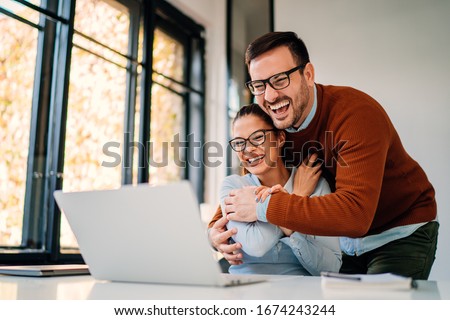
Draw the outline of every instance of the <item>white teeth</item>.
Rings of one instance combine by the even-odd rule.
[[[253,158],[247,160],[248,163],[252,164],[252,163],[261,159],[265,156],[263,155]]]
[[[285,100],[285,101],[280,102],[274,105],[270,105],[271,110],[273,110],[274,111],[279,109],[289,104],[289,101]]]

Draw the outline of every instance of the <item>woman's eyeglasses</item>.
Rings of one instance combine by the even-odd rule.
[[[266,134],[271,131],[279,131],[276,129],[261,129],[252,133],[247,139],[239,137],[237,137],[229,141],[229,144],[234,151],[239,152],[244,151],[246,148],[247,142],[256,147],[264,143],[266,139]]]

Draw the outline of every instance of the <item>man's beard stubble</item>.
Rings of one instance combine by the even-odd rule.
[[[268,102],[264,100],[264,107],[262,108],[272,119],[277,129],[298,128],[302,124],[305,119],[302,119],[307,106],[309,102],[309,91],[307,86],[306,81],[302,81],[300,90],[295,100],[301,104],[294,106],[294,101],[291,97],[285,96],[279,98],[274,102],[270,104],[275,104],[283,100],[289,100],[290,104],[289,108],[292,108],[293,114],[292,121],[288,123],[281,126],[277,126],[277,124],[280,125],[280,122],[276,120],[276,119],[270,111],[270,107]]]

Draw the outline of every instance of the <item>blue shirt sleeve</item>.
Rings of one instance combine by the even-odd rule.
[[[268,222],[266,215],[267,210],[271,195],[269,195],[264,202],[260,203],[260,201],[257,205],[257,217],[258,221],[267,222]]]
[[[249,256],[260,257],[267,253],[279,240],[283,233],[279,227],[266,222],[258,221],[250,223],[234,221],[230,221],[226,224],[228,229],[237,228],[238,232],[232,237],[235,242],[241,243],[243,252],[244,250]],[[222,185],[220,193],[220,201],[223,214],[225,214],[224,200],[228,195],[231,190],[241,188],[245,186],[249,186],[254,185],[251,179],[247,179],[243,176],[232,175],[225,179]]]

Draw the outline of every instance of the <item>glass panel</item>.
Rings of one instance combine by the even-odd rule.
[[[91,41],[84,37],[79,34],[75,33],[73,37],[73,43],[78,46],[82,48],[92,52],[113,62],[124,68],[127,66],[127,59],[111,50]]]
[[[38,31],[27,25],[3,15],[0,15],[0,156],[0,246],[16,246],[21,244],[23,215],[26,181],[27,163],[29,146],[32,98],[37,46]]]
[[[70,78],[68,110],[66,128],[63,191],[95,190],[117,188],[121,187],[122,161],[122,153],[124,133],[126,82],[126,61],[119,55],[77,34],[73,41],[79,45],[123,66],[118,66],[82,49],[74,47],[72,51],[72,60]],[[113,49],[126,55],[128,48],[128,37],[130,22],[127,9],[114,1],[103,2],[96,0],[78,0],[76,4],[75,29],[91,37]],[[64,215],[61,224],[61,235],[60,240],[61,248],[73,248],[78,246]]]
[[[8,11],[15,14],[20,17],[30,21],[31,22],[35,24],[39,24],[39,16],[40,14],[36,11],[21,4],[10,0],[0,0],[0,7],[2,7]],[[27,1],[36,5],[40,5],[40,1]],[[3,18],[4,16],[0,13],[0,14]]]
[[[150,146],[150,155],[149,182],[153,184],[160,184],[180,180],[184,167],[182,163],[185,149],[177,142],[184,142],[185,138],[183,123],[185,123],[185,113],[184,102],[181,96],[172,92],[157,84],[153,84],[152,89],[151,129],[150,136],[151,145]]]
[[[75,24],[74,27],[78,31],[126,55],[128,51],[128,34],[130,25],[130,21],[128,9],[116,1],[86,0],[76,0]]]
[[[40,6],[41,4],[41,0],[25,0],[28,2],[33,4],[37,6]]]
[[[158,74],[154,72],[152,75],[152,80],[158,84],[162,86],[166,87],[181,94],[187,92],[186,88],[182,85],[175,82],[160,74]]]
[[[125,93],[126,83],[126,70],[118,67],[82,50],[74,48],[72,52],[72,60],[69,93],[69,101],[65,142],[64,178],[63,191],[72,191],[117,188],[121,186],[121,160],[112,165],[114,159],[106,156],[104,149],[118,157],[122,154],[121,149],[123,145]],[[61,241],[61,246],[66,245],[64,231],[62,230]]]
[[[24,0],[27,2],[33,4],[37,6],[41,6],[41,0]]]
[[[228,115],[229,133],[231,133],[232,122],[236,114],[240,107],[251,102],[253,97],[245,86],[245,82],[249,80],[246,66],[245,65],[245,54],[248,44],[260,36],[270,31],[271,25],[271,8],[269,0],[262,0],[258,1],[250,0],[230,0],[232,9],[231,16],[231,36],[228,44],[229,54],[228,58],[232,64],[229,66],[230,74],[228,92]],[[236,153],[231,151],[231,157],[227,158],[230,162],[227,165],[230,174],[234,173],[238,174],[241,171],[240,162]],[[258,16],[258,20],[253,18]]]
[[[184,48],[180,43],[163,32],[159,29],[155,29],[153,53],[153,69],[157,72],[176,80],[180,82],[184,82],[183,65],[184,67]]]
[[[184,162],[185,146],[179,144],[186,140],[184,131],[185,115],[185,107],[183,99],[180,95],[164,87],[166,85],[173,90],[180,92],[182,88],[158,74],[152,73],[153,80],[158,81],[153,83],[152,89],[150,139],[151,143],[150,148],[149,182],[153,184],[160,184],[181,179],[185,167]],[[181,43],[172,38],[159,29],[155,29],[153,52],[153,70],[183,83],[184,79],[183,67],[184,63],[184,48]]]

